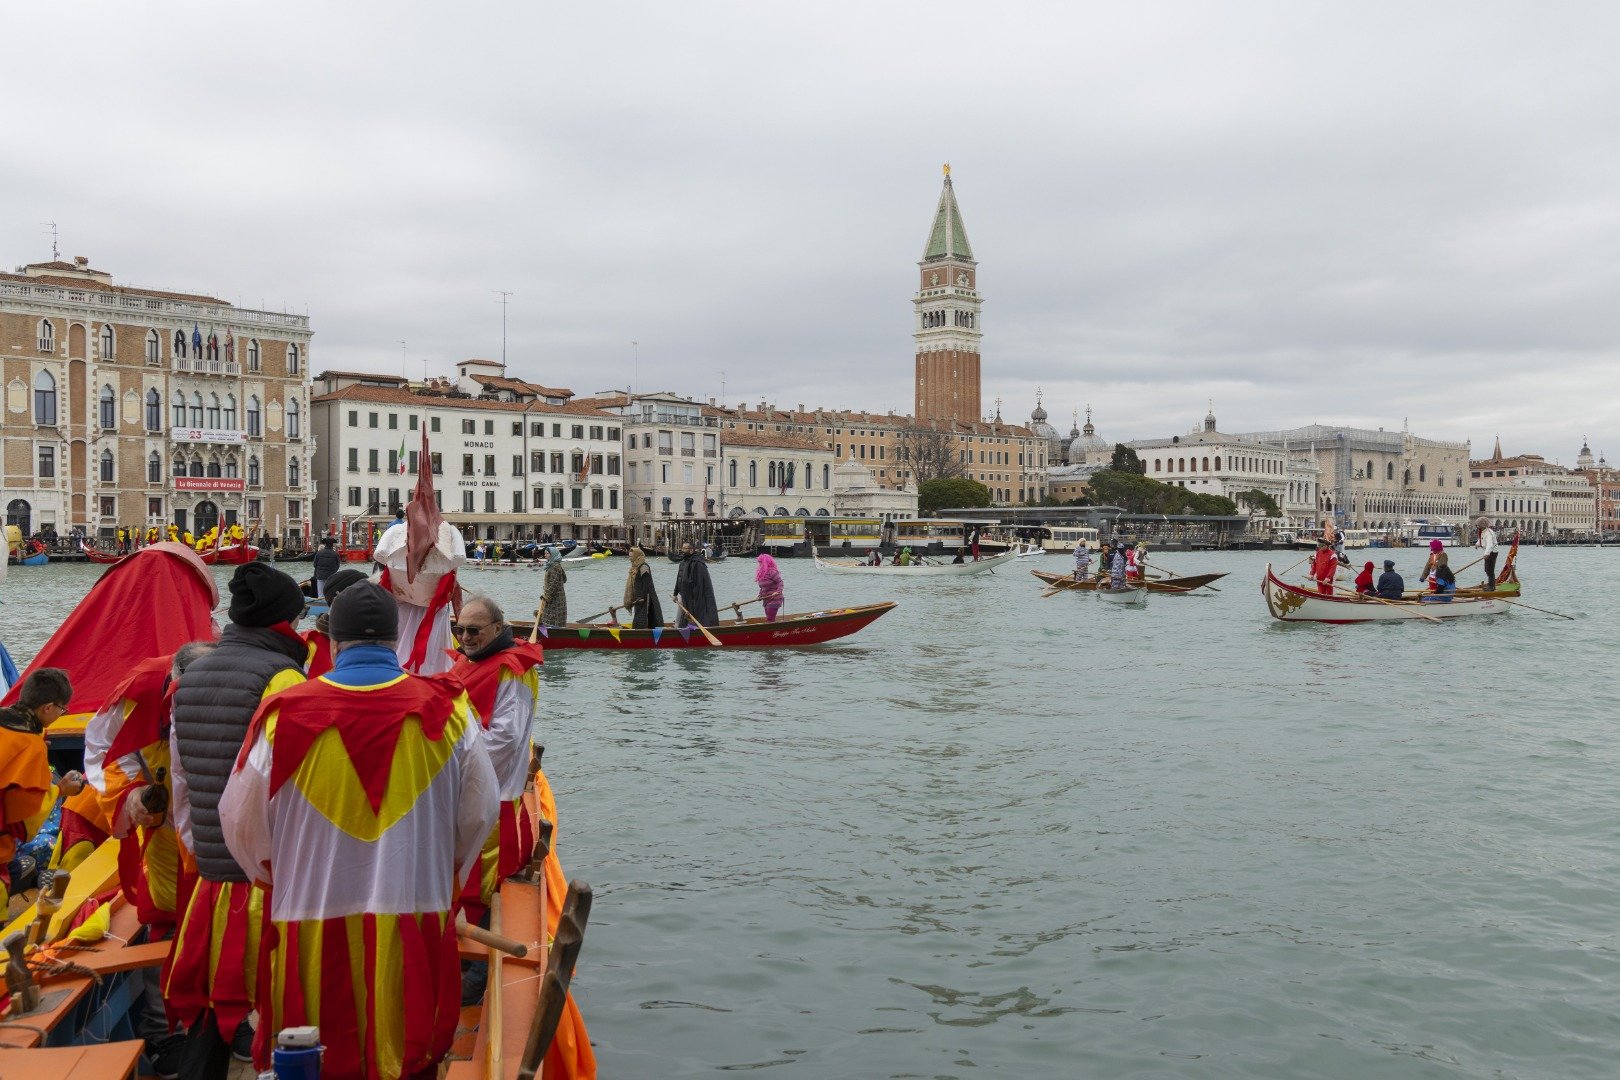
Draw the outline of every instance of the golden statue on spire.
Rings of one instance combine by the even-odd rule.
[[[949,178],[951,170],[950,164],[948,162],[943,164],[943,173],[946,178]]]

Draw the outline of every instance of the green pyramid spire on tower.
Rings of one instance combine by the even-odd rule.
[[[972,262],[974,258],[955,197],[950,175],[950,167],[948,163],[944,167],[944,184],[923,261],[951,258]]]

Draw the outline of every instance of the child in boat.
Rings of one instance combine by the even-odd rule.
[[[1361,594],[1372,594],[1374,590],[1374,565],[1373,561],[1367,561],[1362,571],[1355,577],[1354,584],[1357,592]]]

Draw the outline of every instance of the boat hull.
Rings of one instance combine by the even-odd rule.
[[[896,566],[889,563],[873,566],[851,562],[822,560],[818,554],[814,554],[815,565],[818,570],[839,574],[860,574],[891,577],[962,576],[983,573],[1011,563],[1018,557],[1016,551],[1008,551],[999,555],[982,559],[978,562],[913,564],[909,566]]]
[[[709,629],[724,649],[794,647],[819,644],[854,634],[897,606],[892,601],[873,605],[786,616],[772,623],[760,618],[724,622]],[[546,651],[561,650],[713,649],[712,645],[700,630],[692,629],[684,633],[675,627],[644,629],[578,624],[546,629],[541,643]],[[515,636],[527,637],[532,624],[512,623]]]
[[[1323,595],[1307,588],[1291,585],[1278,578],[1268,563],[1261,590],[1272,618],[1287,622],[1319,622],[1339,624],[1391,621],[1427,622],[1432,619],[1445,619],[1505,613],[1509,606],[1501,600],[1487,596],[1454,598],[1448,601],[1391,600],[1383,601],[1368,597],[1337,594]]]
[[[1224,572],[1163,579],[1148,579],[1145,584],[1148,590],[1155,593],[1182,594],[1192,592],[1226,576]],[[1032,570],[1034,576],[1051,586],[1080,591],[1098,591],[1099,581],[1094,578],[1076,582],[1071,575]]]
[[[1145,605],[1149,589],[1139,585],[1116,589],[1109,587],[1099,588],[1094,590],[1100,600],[1116,604],[1134,606]]]

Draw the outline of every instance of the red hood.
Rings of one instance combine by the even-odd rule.
[[[180,544],[164,542],[146,547],[110,566],[41,649],[22,676],[42,667],[66,669],[75,691],[68,713],[95,713],[143,660],[172,653],[187,642],[218,637],[211,616],[219,594],[211,574],[196,554]],[[20,691],[21,678],[0,701],[1,705],[13,702]]]

